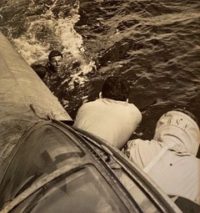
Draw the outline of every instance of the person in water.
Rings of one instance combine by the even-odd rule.
[[[64,67],[63,59],[63,55],[60,51],[56,50],[53,50],[49,53],[48,57],[48,61],[46,65],[47,71],[47,76],[45,77],[52,79],[50,78],[61,77],[64,71],[63,69]]]
[[[49,54],[48,57],[48,61],[46,65],[47,72],[44,78],[44,81],[45,83],[54,94],[54,95],[58,97],[58,98],[62,103],[63,96],[67,94],[68,92],[68,88],[69,88],[68,84],[70,81],[71,80],[69,71],[69,67],[65,64],[63,59],[63,55],[60,51],[56,50],[52,50]]]
[[[199,147],[200,139],[200,131],[196,121],[192,114],[186,111],[176,110],[168,112],[161,116],[157,123],[154,136],[152,140],[145,140],[137,139],[129,141],[125,153],[129,158],[130,160],[134,162],[150,176],[169,196],[179,196],[194,202],[200,206],[200,160],[196,156]]]
[[[63,59],[63,55],[60,51],[56,50],[52,50],[49,54],[48,57],[48,61],[46,65],[39,64],[35,63],[31,65],[32,68],[37,74],[46,84],[50,89],[50,91],[52,86],[64,75],[66,71],[64,67]]]
[[[116,77],[108,77],[104,82],[100,96],[97,100],[86,103],[81,106],[78,111],[75,119],[74,126],[85,131],[90,133],[104,140],[109,144],[118,148],[122,148],[128,140],[137,127],[141,121],[142,115],[138,108],[133,104],[128,102],[129,93],[129,89],[127,83],[124,78]]]

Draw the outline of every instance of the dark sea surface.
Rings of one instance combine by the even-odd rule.
[[[131,88],[130,101],[136,104],[140,110],[143,110],[143,121],[137,132],[144,138],[152,137],[157,119],[165,112],[178,107],[192,111],[200,121],[200,20],[200,0],[194,0],[79,0],[60,0],[55,1],[45,0],[0,0],[0,28],[11,41],[29,64],[40,61],[44,64],[49,51],[54,48],[61,50],[65,53],[69,52],[73,55],[70,60],[66,57],[66,64],[74,60],[79,61],[78,66],[70,68],[72,80],[69,84],[70,96],[61,91],[61,101],[73,118],[78,108],[84,100],[92,100],[96,98],[104,78],[111,75],[119,75],[125,77]]]

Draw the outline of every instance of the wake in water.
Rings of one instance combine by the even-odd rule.
[[[60,101],[68,112],[73,116],[78,108],[84,100],[87,100],[89,91],[86,89],[88,84],[88,77],[95,69],[95,63],[86,54],[84,49],[82,36],[74,30],[74,26],[78,21],[80,17],[78,13],[79,11],[79,1],[73,0],[65,0],[43,1],[43,2],[35,0],[27,1],[20,0],[15,3],[11,1],[0,2],[0,13],[1,17],[0,22],[0,28],[11,40],[19,52],[28,63],[29,64],[46,64],[49,52],[53,49],[56,49],[62,52],[64,57],[64,62],[68,68],[67,72],[70,73],[70,79],[72,80],[65,79],[61,82],[57,82],[62,86],[58,88],[54,88],[54,93],[57,94]],[[75,62],[76,66],[71,66]]]
[[[66,87],[64,91],[56,91],[60,89],[55,88],[55,93],[60,95],[59,99],[64,106],[69,112],[73,111],[81,105],[83,100],[87,99],[87,93],[86,95],[83,88],[87,83],[88,79],[87,77],[95,68],[95,64],[85,53],[82,36],[77,33],[74,29],[74,25],[80,18],[78,13],[79,7],[79,1],[58,1],[60,0],[52,1],[40,1],[34,0],[30,1],[24,1],[16,1],[16,8],[15,13],[11,15],[14,3],[9,1],[1,2],[2,6],[0,10],[1,18],[4,22],[4,26],[1,27],[2,31],[11,39],[19,52],[29,64],[46,64],[49,52],[53,49],[56,49],[62,52],[64,57],[64,62],[70,70],[66,70],[70,75],[70,82],[66,85],[67,78],[60,83],[66,86],[68,91],[70,91],[71,97],[65,93]],[[77,61],[78,66],[71,66],[69,65]]]
[[[73,60],[80,61],[80,66],[70,71],[72,79],[69,87],[71,95],[67,97],[65,92],[61,93],[62,99],[65,107],[73,118],[76,111],[84,99],[89,100],[96,98],[102,82],[102,77],[110,75],[121,75],[126,78],[131,88],[130,101],[136,104],[139,109],[144,109],[143,122],[139,131],[143,132],[146,138],[152,137],[156,121],[163,113],[176,107],[185,108],[195,114],[200,119],[199,103],[200,93],[200,77],[199,73],[200,67],[199,59],[200,55],[200,17],[199,12],[200,4],[199,0],[190,1],[170,0],[125,0],[88,0],[80,1],[80,6],[78,0],[0,0],[0,28],[6,36],[13,40],[18,49],[29,64],[39,61],[44,64],[50,49],[58,49],[64,52],[66,64]],[[98,68],[98,72],[92,73],[94,62]],[[70,59],[68,52],[72,55]]]
[[[14,38],[13,40],[17,48],[26,61],[30,64],[39,61],[46,61],[49,51],[53,49],[57,49],[61,50],[64,54],[70,52],[75,59],[81,61],[81,70],[85,72],[89,72],[91,68],[90,64],[86,59],[84,55],[84,50],[82,37],[74,30],[74,24],[79,20],[78,9],[78,5],[74,4],[72,8],[68,8],[68,15],[66,18],[63,10],[67,10],[59,5],[59,11],[55,13],[56,8],[58,0],[51,5],[46,6],[46,10],[45,13],[38,15],[33,15],[26,18],[26,24],[27,28],[25,33],[17,38]],[[32,4],[30,4],[28,9],[33,12],[35,7],[37,7],[37,4],[32,2]],[[66,57],[66,63],[68,62]]]

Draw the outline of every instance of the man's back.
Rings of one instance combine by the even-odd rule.
[[[79,110],[77,114],[74,126],[84,130],[97,136],[105,140],[110,144],[116,147],[121,148],[125,144],[140,122],[142,118],[142,116],[140,112],[135,105],[128,103],[124,101],[117,101],[105,98],[101,98],[103,99],[98,99],[92,102],[89,102],[83,105]]]

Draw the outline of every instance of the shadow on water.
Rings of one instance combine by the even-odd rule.
[[[143,112],[143,119],[142,123],[137,131],[143,133],[143,138],[147,139],[153,137],[156,122],[163,113],[174,108],[183,108],[188,110],[195,114],[200,121],[199,102],[200,90],[200,74],[199,76],[200,65],[199,61],[200,55],[200,31],[199,27],[200,21],[200,16],[198,12],[200,5],[199,1],[181,1],[177,0],[173,1],[150,1],[146,0],[138,1],[125,1],[121,0],[115,1],[89,1],[85,0],[80,2],[80,20],[76,25],[76,31],[82,35],[89,54],[95,60],[98,67],[98,71],[97,76],[119,75],[125,76],[131,87],[131,91],[130,100],[136,104]],[[95,86],[92,90],[95,95],[97,89]]]

